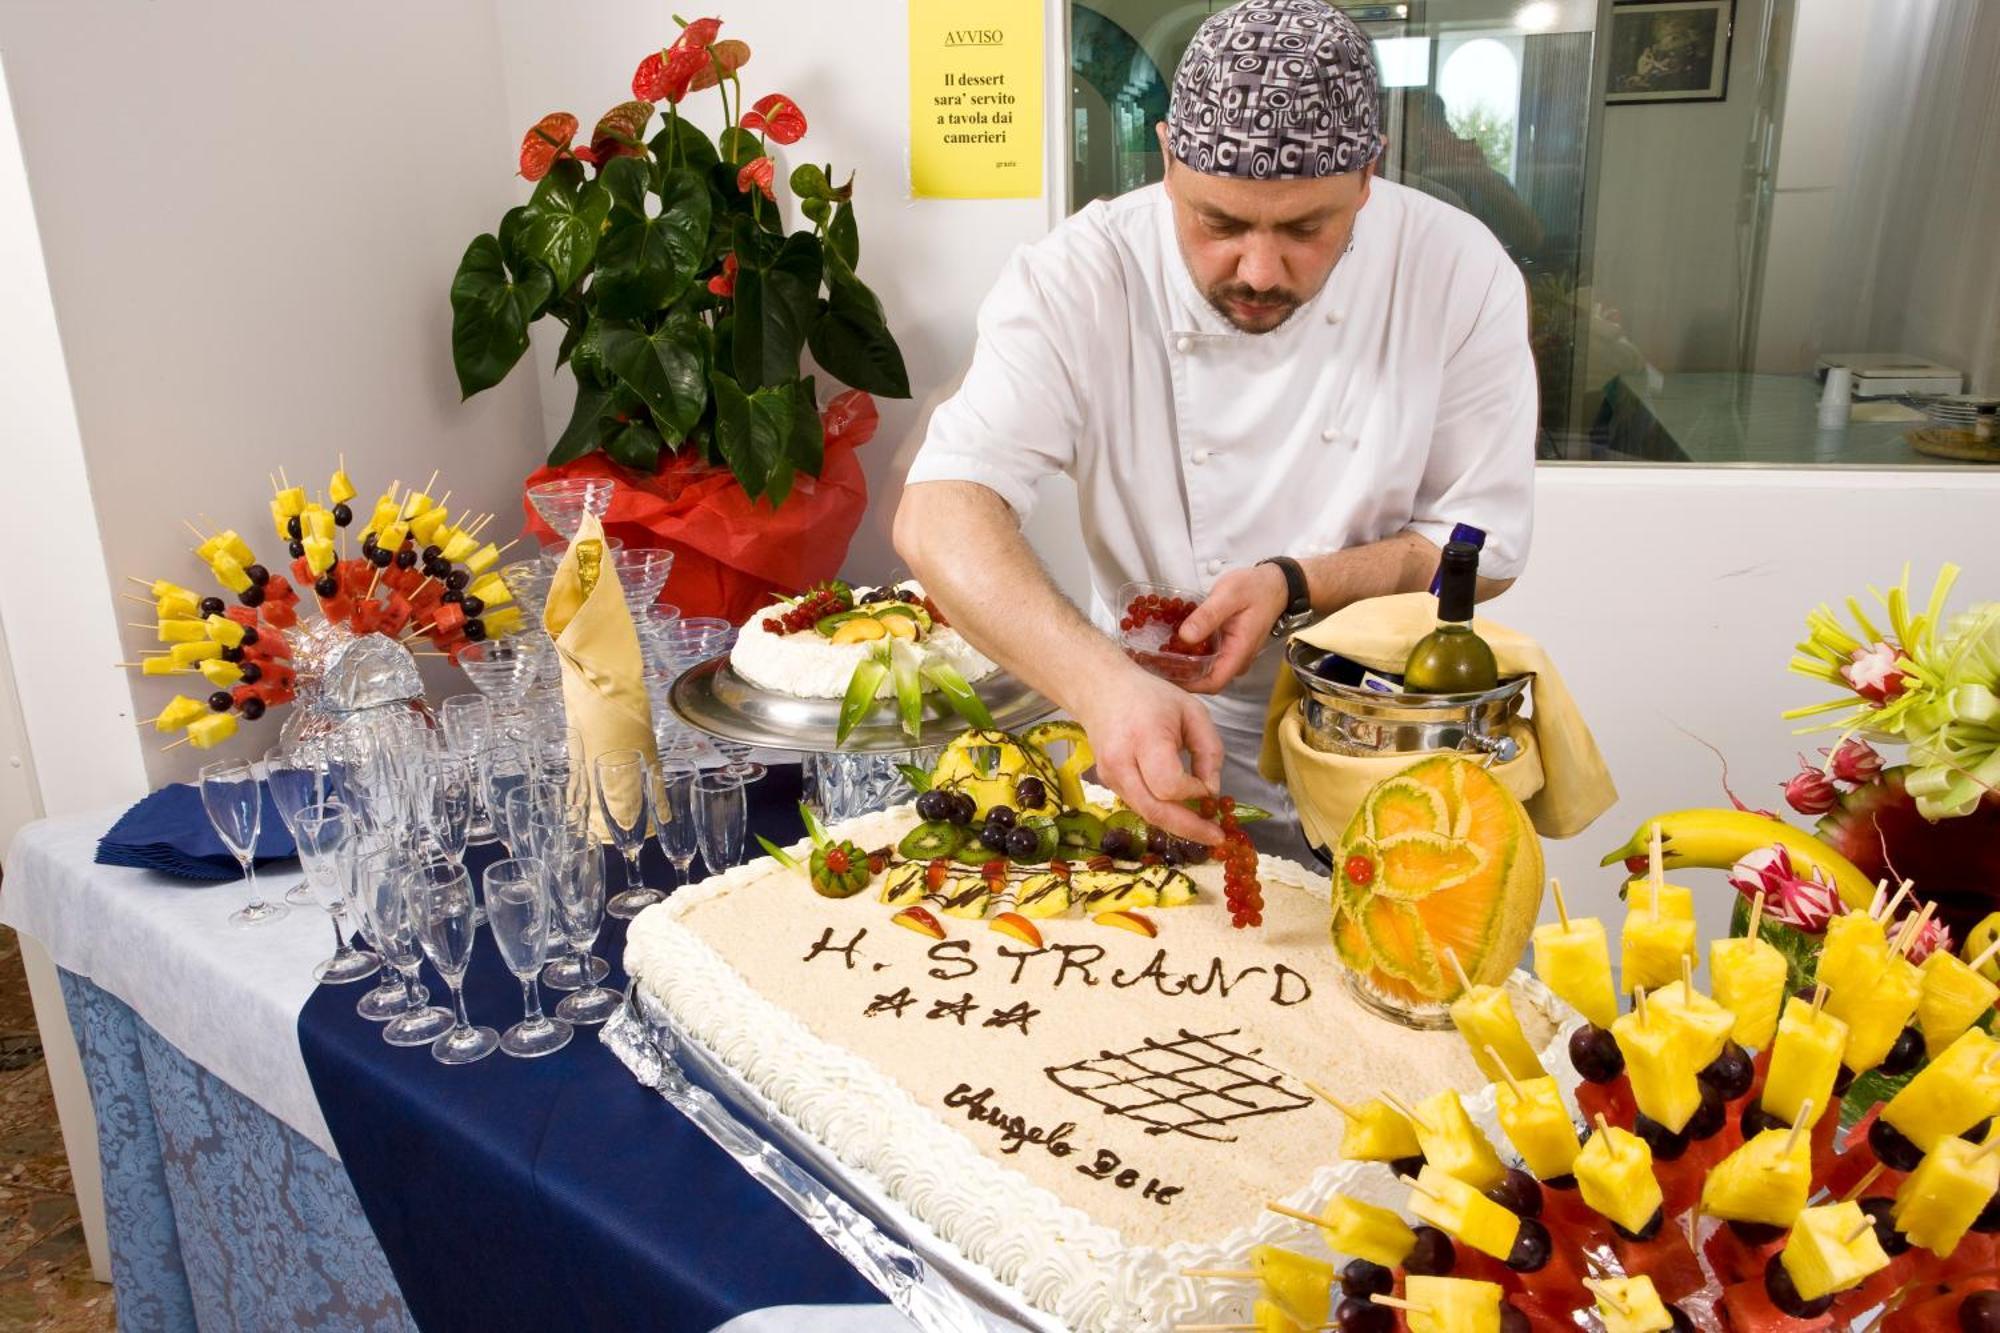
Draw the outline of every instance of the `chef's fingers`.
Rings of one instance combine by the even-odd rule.
[[[1250,606],[1252,599],[1246,593],[1240,580],[1232,574],[1225,576],[1185,619],[1179,629],[1178,636],[1184,643],[1195,644],[1208,637]]]
[[[1184,742],[1192,760],[1194,775],[1209,795],[1220,795],[1224,748],[1218,731],[1204,708],[1197,705],[1190,709],[1184,722]]]
[[[1268,636],[1268,627],[1262,625],[1253,608],[1247,607],[1221,626],[1215,659],[1201,678],[1183,687],[1192,693],[1210,694],[1218,693],[1247,669]]]
[[[1148,821],[1170,833],[1209,845],[1217,844],[1221,837],[1219,828],[1179,803],[1185,800],[1198,799],[1212,793],[1183,764],[1179,746],[1158,733],[1140,740],[1135,758],[1140,779],[1149,799],[1145,805],[1133,804]]]

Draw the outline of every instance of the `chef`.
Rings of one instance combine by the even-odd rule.
[[[1530,533],[1537,398],[1523,279],[1492,234],[1468,213],[1379,177],[1380,102],[1370,43],[1349,18],[1320,0],[1245,0],[1203,22],[1177,69],[1162,137],[1165,181],[1089,206],[1013,256],[979,313],[977,346],[960,389],[934,412],[895,520],[896,549],[969,640],[1086,726],[1102,780],[1151,823],[1210,844],[1220,832],[1179,803],[1216,793],[1286,808],[1254,770],[1283,635],[1359,599],[1427,587],[1455,524],[1484,530],[1480,595],[1499,593],[1524,566]],[[1219,655],[1205,676],[1183,688],[1141,670],[1102,627],[1118,623],[1117,591],[1127,580],[1164,583],[1204,594],[1179,633],[1192,644],[1214,635]],[[1042,479],[1060,472],[1077,484],[1093,604],[1088,618],[1058,590],[1021,532]]]

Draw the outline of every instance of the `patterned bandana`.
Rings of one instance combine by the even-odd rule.
[[[1182,163],[1205,174],[1254,179],[1312,178],[1357,171],[1375,160],[1382,148],[1377,74],[1369,41],[1351,19],[1322,0],[1244,0],[1205,19],[1183,56],[1174,77],[1167,121],[1172,154]]]

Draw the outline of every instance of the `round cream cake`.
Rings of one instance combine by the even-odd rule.
[[[730,655],[731,666],[740,677],[763,688],[800,698],[844,698],[853,672],[870,656],[872,642],[838,643],[812,629],[780,634],[765,628],[764,621],[776,618],[798,602],[794,598],[762,609],[741,626]],[[997,671],[997,666],[948,625],[932,625],[918,642],[919,650],[957,669],[968,683],[974,684]],[[885,678],[876,694],[883,699],[894,696],[893,680]],[[898,585],[922,594],[921,586],[911,579]],[[874,590],[857,586],[857,596]]]

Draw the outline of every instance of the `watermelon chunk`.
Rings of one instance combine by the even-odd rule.
[[[1732,1333],[1820,1333],[1837,1327],[1830,1317],[1808,1320],[1795,1319],[1778,1310],[1770,1300],[1760,1274],[1756,1278],[1731,1284],[1724,1289],[1722,1307],[1727,1315]]]

